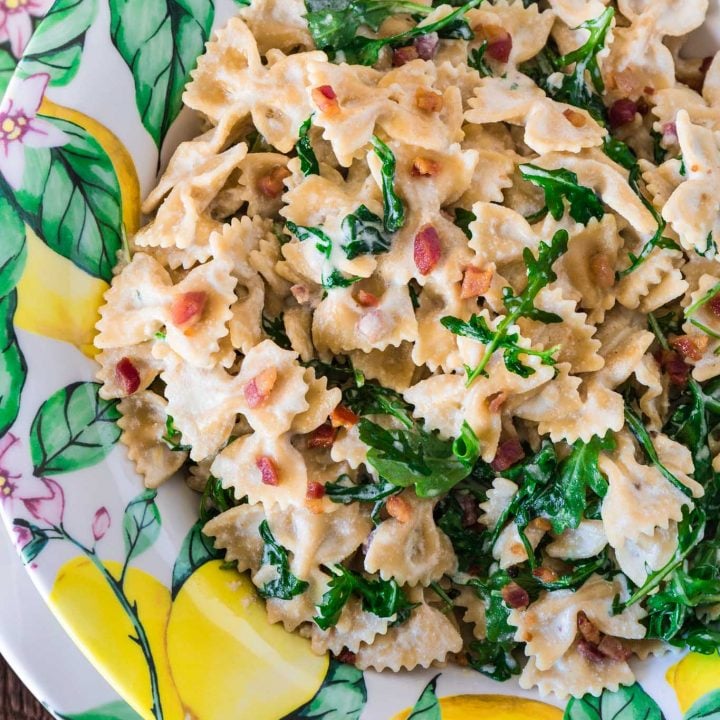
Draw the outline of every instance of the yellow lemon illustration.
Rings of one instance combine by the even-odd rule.
[[[18,285],[18,306],[15,317],[15,325],[25,330],[73,344],[87,355],[92,356],[97,352],[93,347],[94,327],[99,317],[98,311],[108,284],[89,275],[68,260],[49,248],[30,228],[26,226],[27,263]]]
[[[30,228],[26,226],[28,255],[24,272],[18,284],[18,307],[15,318],[16,326],[28,331],[73,344],[86,354],[93,357],[96,352],[92,344],[102,298],[108,286],[106,282],[91,276],[46,246]],[[123,144],[105,127],[93,119],[74,110],[57,105],[45,99],[40,110],[42,114],[71,121],[87,130],[103,148],[112,162],[121,188],[124,225],[128,233],[134,233],[138,228],[140,212],[140,195],[138,179],[132,159]]]
[[[540,702],[517,697],[498,695],[459,695],[439,699],[443,720],[481,720],[492,718],[492,720],[529,720],[562,720],[563,711],[556,707]],[[408,708],[395,716],[392,720],[408,720],[413,708]]]
[[[717,654],[709,655],[690,653],[677,663],[668,669],[666,676],[667,681],[674,689],[681,709],[684,713],[699,699],[711,691],[720,689],[720,658]]]
[[[186,709],[195,720],[224,720],[244,718],[255,720],[275,720],[286,715],[311,699],[321,685],[328,669],[328,658],[312,654],[308,641],[268,622],[264,606],[250,581],[236,572],[221,569],[221,561],[214,561],[201,567],[187,580],[174,601],[167,633],[167,646],[173,678]]]
[[[148,665],[138,644],[131,639],[136,632],[113,590],[98,569],[84,556],[67,562],[58,573],[50,597],[53,609],[70,634],[104,676],[138,713],[150,720],[152,703]],[[132,568],[126,573],[125,588],[128,599],[137,603],[139,617],[147,635],[154,661],[165,720],[183,720],[185,715],[171,677],[166,651],[165,636],[171,606],[170,591],[153,577],[138,569]],[[105,567],[116,577],[120,576],[121,564],[113,562],[104,562]]]

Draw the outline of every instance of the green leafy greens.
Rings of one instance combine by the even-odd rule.
[[[618,610],[644,600],[647,612],[648,636],[702,653],[714,653],[720,645],[720,623],[701,618],[698,608],[720,603],[720,531],[717,518],[720,511],[720,476],[712,468],[711,438],[720,426],[720,380],[716,379],[702,385],[690,377],[664,429],[668,436],[689,448],[695,465],[694,479],[704,487],[705,493],[701,498],[694,498],[694,508],[684,507],[682,520],[678,524],[678,544],[673,555],[664,566],[648,574],[644,584],[635,590],[625,602],[618,604]],[[652,464],[675,486],[687,493],[687,489],[660,461],[651,439],[639,418],[630,407],[626,405],[626,421]],[[649,323],[663,349],[670,349],[659,322],[650,312]]]
[[[276,541],[266,520],[263,520],[259,527],[259,532],[264,544],[262,560],[262,565],[271,565],[277,570],[277,577],[267,583],[258,591],[263,598],[275,598],[285,600],[289,600],[307,590],[309,586],[307,582],[299,579],[290,570],[287,550]]]
[[[299,132],[299,139],[296,145],[296,151],[300,162],[301,170],[305,176],[312,175],[319,175],[320,173],[318,160],[312,146],[309,135],[309,131],[312,123],[312,115],[301,124]]]
[[[558,68],[565,68],[574,64],[573,70],[564,76],[560,85],[552,93],[555,100],[586,109],[597,119],[603,121],[605,114],[605,108],[599,93],[604,92],[605,86],[597,60],[598,54],[604,49],[606,38],[614,16],[614,8],[608,7],[601,15],[580,25],[578,29],[588,30],[589,37],[581,47],[565,55],[557,57],[554,64]],[[586,83],[586,73],[590,78],[594,91]]]
[[[443,440],[434,433],[430,433],[408,420],[405,429],[386,429],[364,417],[359,424],[360,439],[369,446],[367,461],[383,479],[397,486],[404,487],[414,486],[417,497],[430,498],[444,494],[469,475],[479,454],[479,444],[468,425],[463,428],[464,439],[458,452],[458,440]],[[474,439],[467,440],[470,433]]]
[[[175,428],[173,416],[168,415],[166,418],[166,431],[162,438],[165,443],[172,451],[185,452],[189,451],[192,448],[188,445],[184,445],[181,443],[182,435],[180,431]]]
[[[432,9],[425,5],[405,0],[305,0],[306,16],[310,32],[317,47],[331,53],[336,52],[352,43],[359,28],[364,25],[376,32],[385,19],[399,13],[411,13],[415,15],[427,15]]]
[[[577,174],[565,169],[547,170],[532,164],[523,164],[519,166],[522,177],[543,190],[545,198],[546,207],[534,216],[531,220],[540,219],[548,211],[555,220],[561,220],[565,211],[564,199],[568,201],[570,215],[575,221],[586,225],[592,217],[601,220],[605,213],[601,200],[592,189],[579,184]]]
[[[381,163],[382,192],[383,196],[384,212],[383,222],[386,232],[396,232],[405,224],[405,206],[394,188],[396,167],[396,159],[394,154],[387,144],[380,140],[377,136],[373,136],[372,143],[374,151]]]
[[[283,315],[281,314],[274,318],[270,318],[263,314],[261,321],[263,331],[280,347],[286,350],[291,350],[291,344],[286,332],[284,322]]]
[[[554,48],[549,45],[534,58],[521,66],[521,70],[535,81],[551,98],[586,110],[601,124],[605,125],[607,112],[601,96],[605,89],[603,79],[597,61],[598,54],[604,49],[606,38],[614,16],[614,9],[610,6],[601,15],[582,24],[577,29],[588,30],[588,38],[582,46],[565,55],[559,55]],[[572,71],[563,73],[559,85],[556,80],[556,73],[573,65]],[[586,82],[589,76],[591,84]]]
[[[224,488],[220,479],[210,474],[201,497],[199,515],[201,521],[203,525],[215,516],[224,512],[238,504],[235,499],[233,490]]]
[[[471,385],[478,376],[487,375],[486,367],[495,351],[502,348],[505,365],[510,371],[526,377],[536,372],[530,367],[522,364],[519,359],[520,355],[539,355],[543,363],[551,365],[555,362],[551,356],[558,348],[542,351],[535,351],[518,345],[519,335],[508,331],[520,316],[546,323],[560,322],[561,318],[556,315],[534,308],[534,300],[541,289],[558,278],[552,267],[558,258],[567,251],[569,237],[567,231],[561,229],[553,237],[550,245],[540,241],[537,260],[533,255],[530,249],[526,248],[523,254],[528,280],[526,288],[517,297],[510,288],[503,288],[503,301],[508,313],[500,322],[495,330],[491,330],[483,318],[474,315],[469,322],[464,322],[452,316],[444,316],[440,322],[453,333],[472,338],[486,345],[485,352],[481,361],[474,369],[466,366],[467,386]]]
[[[299,226],[293,222],[289,221],[286,224],[287,228],[301,241],[314,241],[316,249],[329,261],[331,256],[333,243],[331,238],[320,228],[303,226]],[[348,287],[362,278],[356,276],[346,277],[342,272],[335,268],[328,269],[324,268],[321,279],[323,288],[328,289],[343,287]]]
[[[643,246],[639,254],[628,252],[629,265],[617,273],[617,279],[621,279],[633,272],[648,258],[655,247],[680,250],[679,246],[672,240],[664,236],[666,222],[652,204],[645,196],[640,187],[641,170],[635,153],[624,142],[607,136],[604,142],[603,150],[611,159],[629,171],[628,183],[633,190],[653,217],[657,227],[656,232]]]
[[[396,2],[380,2],[369,0],[350,2],[343,0],[306,0],[306,8],[310,11],[323,12],[323,15],[308,15],[309,27],[318,47],[326,50],[329,54],[350,64],[375,65],[384,47],[399,47],[407,45],[416,38],[435,32],[441,37],[448,38],[472,39],[473,33],[463,16],[467,11],[479,5],[483,0],[472,0],[436,21],[417,26],[407,31],[387,37],[375,38],[354,34],[362,23],[376,30],[383,19],[403,9],[387,13],[386,10],[402,5]],[[415,5],[411,12],[422,15],[428,14],[431,8]],[[332,14],[327,11],[331,3],[339,8],[339,14]],[[381,11],[372,12],[381,7],[386,8],[384,18]],[[344,28],[339,27],[344,22],[348,22]],[[406,13],[410,4],[406,3],[405,8]]]
[[[391,246],[391,239],[385,232],[382,219],[373,213],[365,205],[361,205],[355,212],[345,217],[342,223],[342,227],[344,234],[343,250],[348,259],[352,260],[360,256],[370,254],[374,255],[388,252]]]
[[[343,609],[353,594],[362,598],[363,609],[383,618],[395,618],[395,624],[406,621],[415,605],[409,602],[403,591],[395,580],[369,579],[338,564],[332,567],[333,577],[328,584],[328,588],[316,609],[319,614],[313,619],[321,629],[327,630],[337,624]]]

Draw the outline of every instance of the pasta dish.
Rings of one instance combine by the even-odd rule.
[[[209,41],[183,97],[205,131],[179,146],[142,208],[150,221],[131,239],[104,302],[96,340],[103,397],[120,399],[122,439],[147,486],[156,487],[181,469],[200,499],[204,531],[238,571],[249,573],[271,621],[308,637],[313,649],[365,668],[397,670],[454,661],[501,681],[518,674],[521,686],[567,697],[633,683],[630,658],[662,653],[671,645],[711,654],[720,646],[720,450],[716,435],[720,420],[720,144],[720,59],[690,60],[679,53],[687,34],[704,23],[708,0],[490,0],[448,4],[400,0],[252,0]]]

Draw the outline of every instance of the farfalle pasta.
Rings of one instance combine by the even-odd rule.
[[[149,222],[131,239],[100,312],[96,344],[101,397],[119,402],[121,439],[148,488],[183,472],[199,500],[203,531],[238,572],[248,572],[272,622],[308,638],[312,649],[368,669],[400,671],[455,660],[500,681],[518,673],[521,686],[563,696],[593,694],[633,682],[632,656],[642,659],[693,637],[694,649],[709,652],[720,628],[720,573],[707,559],[718,541],[715,513],[720,494],[717,381],[720,370],[720,269],[718,262],[720,147],[720,60],[699,64],[679,54],[683,36],[703,23],[708,2],[669,0],[475,0],[462,4],[251,0],[211,39],[185,92],[184,103],[198,114],[204,133],[180,144],[142,207]]]

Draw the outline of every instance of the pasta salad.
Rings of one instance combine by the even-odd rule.
[[[205,125],[202,135],[180,144],[142,210],[151,219],[128,243],[97,323],[102,396],[120,400],[122,440],[147,486],[155,488],[180,470],[199,494],[204,531],[238,571],[249,573],[272,621],[309,638],[313,649],[365,668],[397,671],[454,660],[500,681],[519,674],[520,685],[565,698],[633,682],[629,661],[679,646],[710,654],[720,646],[720,457],[716,431],[720,425],[720,194],[720,59],[689,60],[679,53],[685,36],[704,22],[708,0],[491,0],[444,4],[420,0],[252,0],[208,44],[183,98]]]

